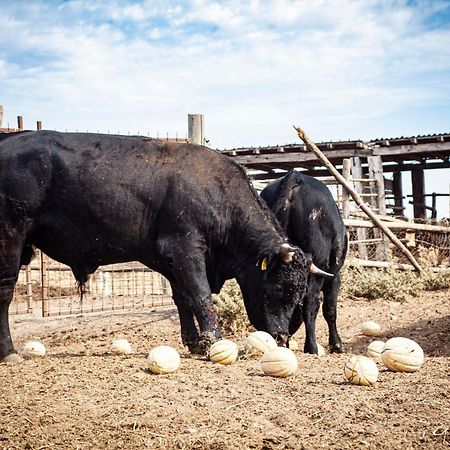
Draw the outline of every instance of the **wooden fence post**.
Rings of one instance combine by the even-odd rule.
[[[3,118],[3,107],[4,106],[0,105],[0,128],[2,128]]]
[[[23,126],[23,117],[21,116],[17,116],[18,129],[21,131],[24,129]]]
[[[42,316],[47,317],[49,314],[49,310],[48,287],[48,258],[41,250],[40,254],[41,260],[41,290],[42,312]]]
[[[25,269],[26,281],[26,289],[27,309],[27,313],[31,313],[33,309],[33,305],[32,284],[32,275],[31,268],[30,264],[28,265],[27,265]]]
[[[342,206],[343,216],[345,219],[349,218],[350,214],[349,199],[350,201],[349,195],[346,189],[344,188],[343,187],[342,198]],[[351,160],[348,158],[343,159],[342,175],[347,181],[348,182],[350,181],[351,167]]]
[[[361,259],[368,259],[367,247],[362,241],[367,240],[367,231],[363,228],[357,228],[357,240],[359,241],[358,246],[358,254]],[[356,156],[352,158],[351,164],[351,168],[352,178],[359,179],[363,179],[363,174],[360,157]],[[359,181],[354,181],[353,184],[355,191],[359,194],[363,194],[363,184]]]
[[[204,114],[188,114],[188,136],[193,144],[203,145],[205,144],[204,127]]]
[[[381,156],[368,156],[367,158],[369,169],[369,177],[375,181],[370,183],[371,185],[371,193],[376,194],[376,197],[371,197],[374,203],[373,204],[378,211],[378,215],[386,216],[386,211],[385,188],[383,171],[382,160]],[[388,244],[387,239],[380,229],[374,229],[374,238],[382,239],[382,241],[376,245],[376,258],[379,260],[386,260],[388,257]]]

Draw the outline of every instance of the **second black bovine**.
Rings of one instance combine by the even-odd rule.
[[[344,223],[334,200],[328,188],[321,182],[312,177],[291,170],[283,177],[270,184],[261,192],[261,196],[277,217],[292,244],[299,246],[305,253],[312,255],[313,264],[334,275],[334,277],[326,277],[314,274],[309,275],[306,295],[303,302],[303,308],[297,306],[289,328],[289,335],[294,334],[304,321],[306,330],[306,337],[304,351],[308,353],[318,353],[315,330],[315,323],[320,304],[320,293],[323,292],[323,313],[329,327],[329,344],[331,352],[343,352],[342,343],[336,325],[338,295],[340,287],[340,271],[346,255],[348,242]]]

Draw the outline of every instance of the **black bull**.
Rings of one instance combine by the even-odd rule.
[[[193,352],[204,352],[220,335],[217,318],[211,303],[211,292],[219,292],[225,280],[235,277],[240,285],[247,305],[255,305],[251,313],[256,327],[267,331],[284,343],[288,337],[290,319],[305,294],[310,259],[303,252],[288,245],[286,236],[273,215],[251,186],[242,167],[215,151],[201,146],[165,143],[146,138],[42,131],[24,133],[2,139],[0,143],[0,358],[15,352],[9,331],[8,310],[21,265],[30,263],[35,246],[54,259],[70,266],[81,286],[100,265],[136,260],[161,273],[169,280],[180,318],[183,343]]]
[[[315,332],[315,323],[320,303],[320,292],[323,291],[323,313],[329,327],[329,344],[331,352],[342,352],[342,343],[336,327],[337,303],[340,284],[340,270],[345,259],[348,244],[346,229],[333,197],[327,187],[321,182],[313,178],[295,171],[291,171],[283,177],[270,184],[261,192],[261,196],[275,214],[286,233],[291,243],[299,247],[307,254],[311,255],[314,263],[324,270],[333,274],[334,278],[328,278],[318,275],[310,274],[308,281],[307,293],[304,299],[302,308],[297,307],[290,325],[290,334],[294,334],[304,320],[306,331],[304,351],[310,353],[317,353],[317,346]]]

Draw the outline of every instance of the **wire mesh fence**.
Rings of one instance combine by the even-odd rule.
[[[91,276],[86,284],[82,296],[70,268],[41,254],[28,266],[20,271],[18,281],[15,288],[13,301],[10,307],[10,314],[14,315],[41,312],[43,316],[67,315],[94,312],[133,309],[169,305],[173,303],[170,285],[162,275],[149,269],[138,262],[102,266]]]

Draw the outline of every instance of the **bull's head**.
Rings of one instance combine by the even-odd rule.
[[[278,257],[273,258],[266,266],[262,287],[264,326],[265,330],[275,337],[279,344],[284,345],[289,338],[289,326],[293,317],[295,310],[301,310],[303,299],[306,293],[308,277],[309,273],[313,273],[326,276],[334,276],[317,268],[312,262],[309,256],[305,255],[299,248],[290,246],[289,244],[283,244],[280,249]]]
[[[308,276],[310,272],[325,276],[334,276],[322,271],[313,265],[309,256],[305,255],[299,248],[293,247],[288,244],[282,244],[277,253],[263,257],[258,263],[257,266],[241,272],[237,277],[243,294],[245,306],[251,323],[256,329],[268,332],[283,346],[289,338],[289,325],[293,319],[294,313],[301,316],[303,298],[306,293]]]

